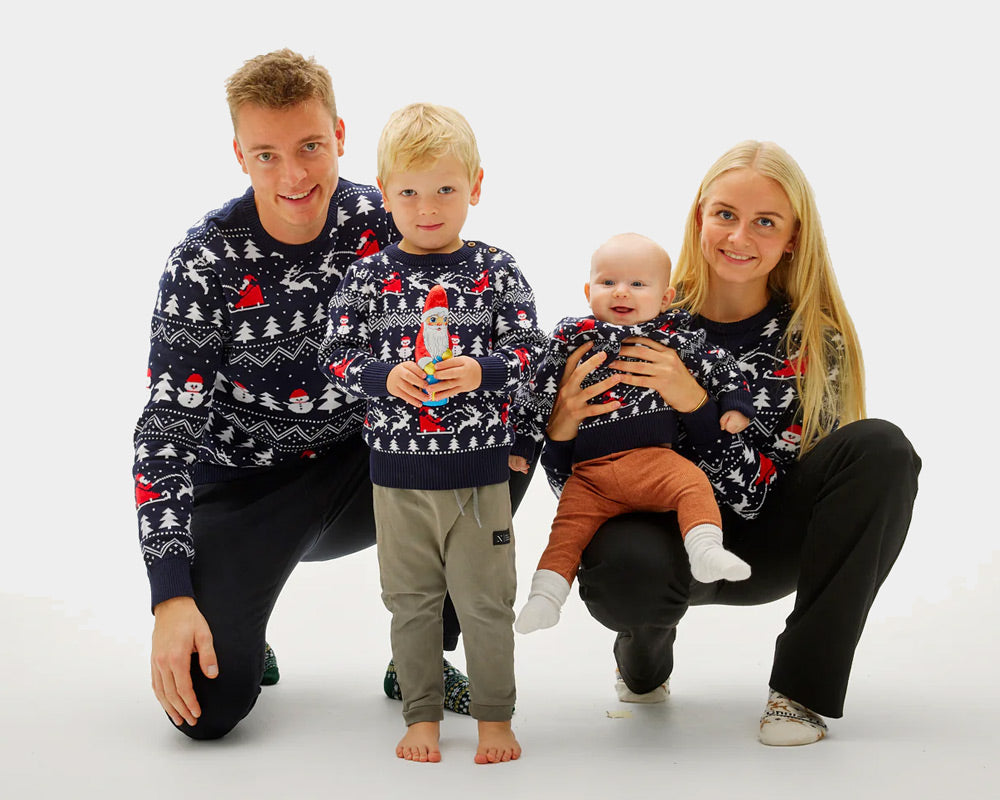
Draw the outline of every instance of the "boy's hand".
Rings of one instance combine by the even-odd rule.
[[[477,389],[482,383],[482,369],[478,361],[468,356],[458,356],[438,362],[435,366],[434,375],[438,382],[426,387],[427,391],[432,392],[434,399],[446,399],[462,392],[468,392]]]
[[[527,474],[529,470],[529,463],[523,456],[509,455],[508,460],[509,467],[511,470]]]
[[[386,386],[390,394],[403,400],[407,403],[419,408],[427,397],[425,390],[427,385],[425,372],[414,361],[405,361],[394,366],[387,377]]]
[[[731,410],[724,413],[720,419],[720,428],[731,434],[735,434],[744,430],[749,424],[749,419],[743,414],[736,410]]]

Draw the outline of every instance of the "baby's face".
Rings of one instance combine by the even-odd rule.
[[[668,308],[674,292],[669,287],[669,261],[652,253],[646,248],[617,247],[607,251],[599,250],[592,262],[590,281],[585,288],[592,312],[597,319],[617,325],[633,325],[653,319]]]

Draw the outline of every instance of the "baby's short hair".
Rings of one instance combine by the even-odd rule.
[[[312,58],[307,59],[288,48],[251,58],[226,81],[227,100],[235,129],[239,108],[246,103],[251,103],[265,108],[277,110],[284,109],[312,99],[319,99],[330,112],[335,124],[338,119],[335,98],[330,76],[327,70]]]
[[[474,133],[467,120],[454,108],[426,103],[413,103],[393,113],[382,131],[377,147],[377,176],[383,186],[391,172],[423,167],[449,154],[458,158],[468,171],[470,184],[474,184],[480,169],[480,157]]]

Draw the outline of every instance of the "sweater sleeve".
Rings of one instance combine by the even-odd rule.
[[[545,347],[545,336],[538,327],[533,291],[512,259],[496,269],[493,314],[493,343],[490,354],[476,358],[483,370],[481,390],[506,393],[512,395],[534,375],[535,366]]]
[[[369,333],[371,299],[377,292],[369,265],[370,259],[366,258],[354,263],[349,269],[339,287],[330,300],[326,335],[318,351],[317,358],[320,370],[337,387],[351,395],[364,398],[387,396],[386,382],[392,367],[372,354]]]
[[[709,477],[720,503],[728,506],[745,518],[753,518],[759,515],[770,494],[799,455],[801,442],[801,409],[795,383],[796,370],[805,369],[805,361],[770,357],[767,369],[761,360],[752,363],[744,373],[756,412],[754,422],[740,434],[732,435],[719,429],[720,407],[713,398],[694,413],[679,415],[683,434],[678,443],[678,451],[700,466]]]
[[[205,248],[188,239],[173,250],[163,273],[152,318],[148,365],[149,397],[135,427],[133,472],[140,544],[150,582],[152,606],[176,596],[194,596],[189,570],[195,554],[190,528],[193,502],[193,466],[197,459],[199,442],[209,420],[216,378],[222,362],[224,345],[223,320],[228,318],[228,311],[216,273],[203,269],[196,283],[186,266],[205,260]]]
[[[572,471],[575,440],[561,441],[550,440],[545,433],[558,393],[568,354],[564,331],[574,328],[573,318],[566,318],[558,324],[548,339],[547,345],[532,379],[517,392],[512,410],[516,438],[512,452],[516,455],[524,455],[542,446],[541,463],[553,492],[558,496]]]

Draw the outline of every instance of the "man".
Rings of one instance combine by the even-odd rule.
[[[154,624],[151,663],[154,694],[176,726],[194,739],[219,738],[227,733],[254,707],[264,669],[266,624],[281,588],[299,561],[335,558],[375,544],[367,450],[359,437],[364,404],[335,390],[318,370],[315,353],[327,327],[327,301],[350,263],[398,238],[376,188],[341,179],[337,161],[344,151],[345,127],[337,112],[329,73],[314,61],[284,49],[248,61],[227,81],[227,97],[234,126],[234,152],[251,185],[246,193],[205,216],[172,252],[161,280],[151,327],[150,396],[136,427],[134,472],[140,540],[150,582]],[[202,377],[205,401],[193,405],[185,395],[190,375]],[[454,649],[458,636],[457,620],[446,612],[445,649]],[[445,674],[454,684],[456,672],[445,661]],[[528,482],[522,481],[515,492],[519,500]]]

